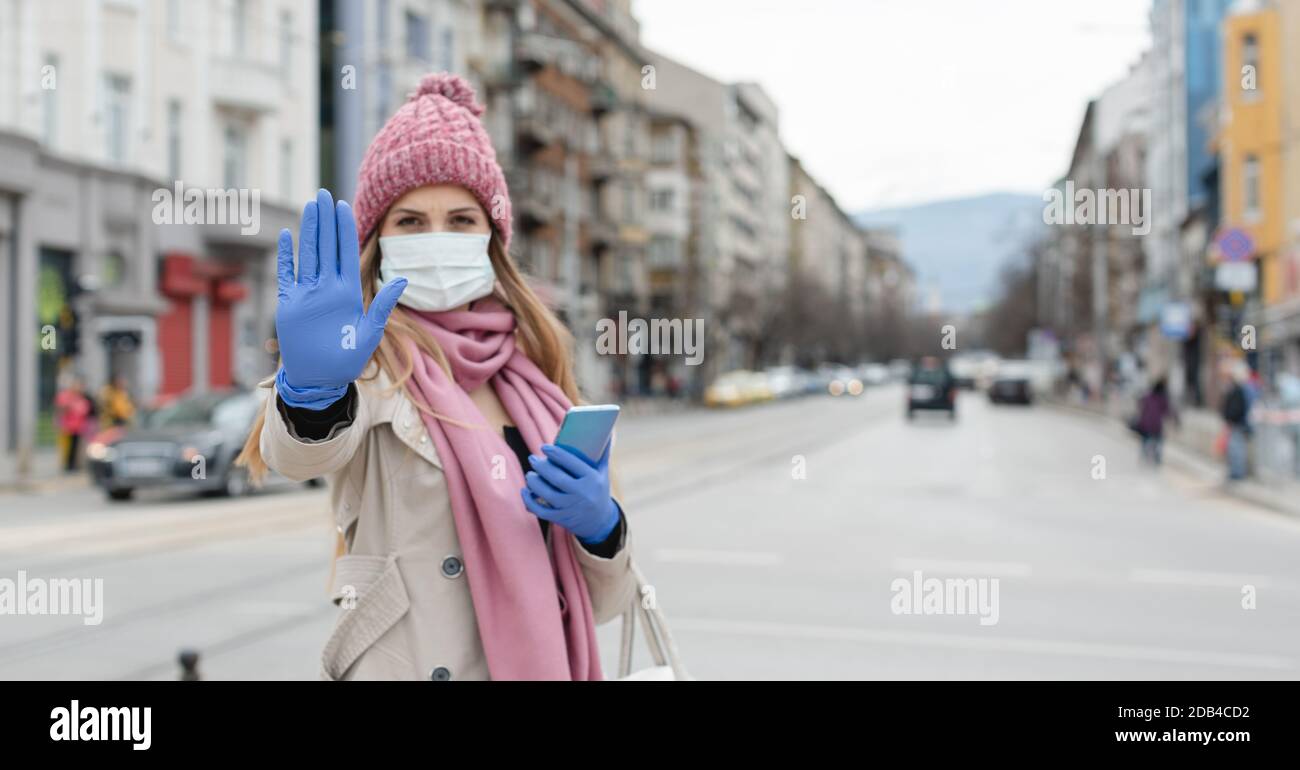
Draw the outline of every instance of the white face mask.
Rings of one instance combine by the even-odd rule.
[[[386,283],[398,277],[407,278],[408,284],[397,302],[413,309],[425,311],[442,311],[451,309],[491,294],[496,279],[488,252],[490,235],[435,232],[380,238],[381,261],[380,281]]]

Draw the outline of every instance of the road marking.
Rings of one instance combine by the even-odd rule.
[[[891,563],[894,570],[903,572],[922,571],[963,575],[993,575],[1011,577],[1028,577],[1031,573],[1030,565],[1020,562],[995,562],[957,561],[911,558],[899,558]]]
[[[1296,661],[1286,657],[1263,654],[1233,653],[1098,643],[1061,641],[988,635],[981,636],[878,630],[844,627],[684,618],[674,617],[671,623],[673,630],[737,635],[924,646],[996,652],[1106,658],[1238,668],[1256,668],[1280,670],[1295,670]]]
[[[655,560],[661,562],[689,563],[734,566],[776,566],[785,562],[782,554],[771,552],[682,549],[659,549],[654,552]]]
[[[1245,585],[1253,585],[1257,587],[1265,587],[1273,585],[1271,579],[1266,576],[1254,575],[1185,571],[1139,568],[1135,568],[1130,573],[1130,579],[1136,582],[1204,586],[1239,588]]]

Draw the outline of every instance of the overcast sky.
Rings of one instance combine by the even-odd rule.
[[[722,81],[754,80],[764,87],[781,109],[781,134],[786,145],[849,212],[994,191],[1040,193],[1065,171],[1086,102],[1127,71],[1149,45],[1148,0],[716,0],[633,0],[646,45]]]

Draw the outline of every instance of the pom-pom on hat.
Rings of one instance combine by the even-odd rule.
[[[417,89],[374,137],[361,162],[353,205],[360,239],[363,244],[391,204],[407,191],[423,186],[443,183],[458,184],[472,193],[495,225],[504,246],[508,249],[511,237],[511,205],[505,179],[489,137],[480,120],[485,108],[477,101],[473,88],[461,77],[445,72],[424,75]]]

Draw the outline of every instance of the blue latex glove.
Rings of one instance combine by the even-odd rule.
[[[316,199],[305,204],[299,238],[299,264],[295,281],[293,237],[288,229],[281,230],[278,245],[278,300],[275,325],[283,364],[275,380],[280,399],[292,407],[321,410],[346,394],[348,385],[358,377],[381,340],[389,315],[406,285],[405,279],[396,279],[380,287],[367,313],[363,305],[356,224],[350,205],[341,200],[336,206],[329,191],[320,189]]]
[[[620,510],[611,497],[608,472],[610,449],[609,445],[595,467],[565,447],[547,444],[541,447],[544,456],[530,455],[529,460],[533,470],[525,474],[526,486],[520,493],[528,510],[539,517],[566,528],[585,544],[601,543],[612,533],[620,521]],[[544,499],[546,504],[536,501],[535,496]]]

